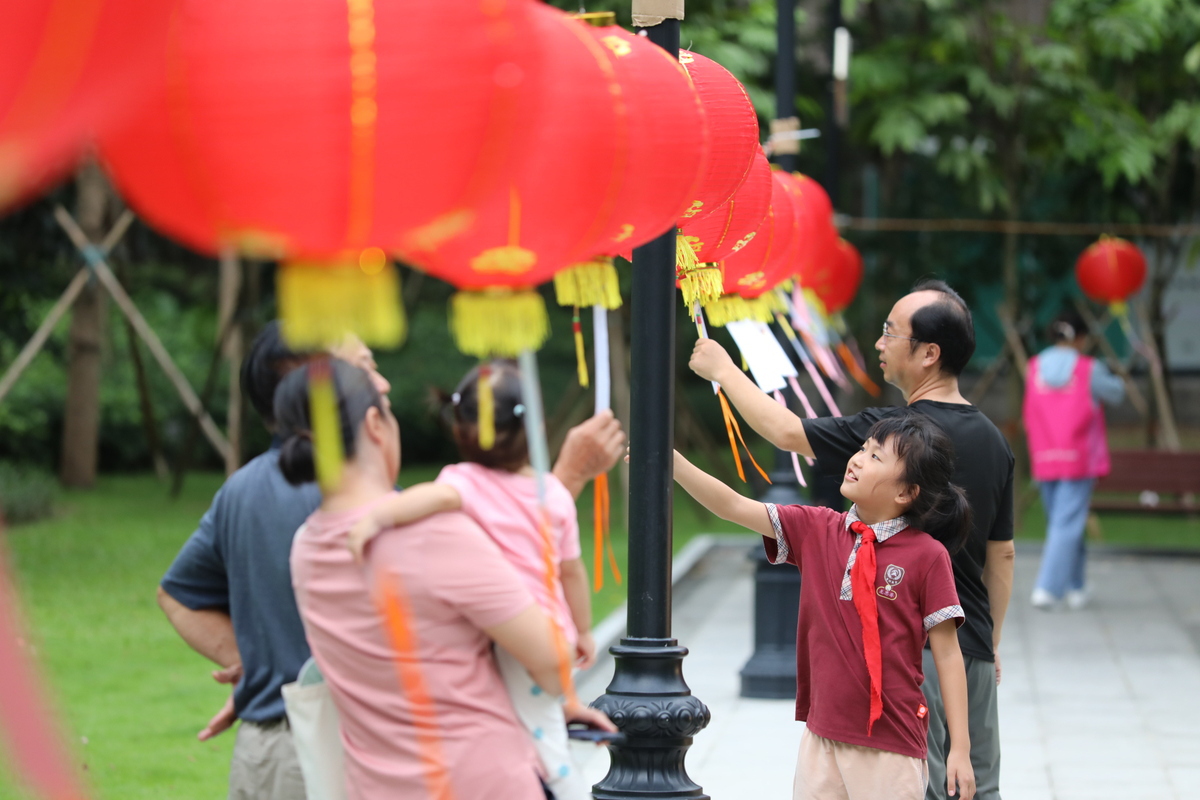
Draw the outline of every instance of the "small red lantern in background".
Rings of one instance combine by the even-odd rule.
[[[688,206],[700,182],[708,148],[706,120],[700,100],[685,69],[663,49],[616,26],[612,11],[577,15],[608,60],[621,92],[617,102],[617,135],[626,145],[619,150],[612,170],[620,186],[609,208],[602,211],[606,224],[591,253],[577,254],[596,257],[555,273],[555,286],[560,305],[619,307],[621,300],[612,256],[641,245],[668,231]]]
[[[801,244],[796,266],[796,273],[802,286],[806,287],[829,284],[831,280],[831,271],[838,269],[837,244],[838,237],[833,222],[833,209],[828,195],[818,182],[802,174],[796,173],[789,176],[796,191],[795,195],[800,214]]]
[[[856,295],[863,277],[863,259],[856,247],[840,237],[837,241],[833,268],[823,272],[824,281],[816,284],[801,284],[806,288],[811,289],[825,307],[826,313],[831,315],[839,313],[847,307]]]
[[[1145,279],[1147,271],[1146,260],[1138,247],[1123,239],[1105,236],[1087,248],[1078,259],[1076,265],[1076,278],[1085,295],[1094,301],[1111,304],[1123,303],[1140,289]]]
[[[137,103],[162,63],[169,21],[176,5],[172,0],[19,0],[5,4],[0,29],[0,211],[42,189],[71,167],[89,137],[107,130]]]
[[[504,171],[521,158],[521,138],[544,69],[539,39],[527,36],[530,2],[479,3],[474,0],[305,2],[282,5],[266,0],[183,0],[160,73],[164,82],[126,127],[103,140],[101,151],[123,196],[151,224],[196,249],[210,253],[229,245],[253,255],[311,260],[319,267],[284,266],[280,274],[281,316],[290,339],[316,345],[350,329],[379,344],[396,344],[402,332],[394,274],[382,256],[443,240],[471,227],[474,205],[500,189]],[[453,37],[429,37],[430,30],[454,30]]]

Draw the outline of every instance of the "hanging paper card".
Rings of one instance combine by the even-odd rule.
[[[601,305],[594,305],[593,310],[594,372],[595,382],[595,413],[611,408],[611,368],[609,352],[609,335],[607,309]]]
[[[786,377],[781,371],[777,358],[772,351],[771,346],[778,348],[778,343],[768,329],[751,320],[741,320],[728,323],[725,327],[733,337],[755,381],[764,392],[770,393],[787,386]]]

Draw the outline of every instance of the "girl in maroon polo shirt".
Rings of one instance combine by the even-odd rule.
[[[923,800],[928,779],[926,764],[927,710],[922,692],[922,649],[928,639],[938,672],[951,741],[947,767],[947,794],[968,800],[976,793],[967,723],[966,677],[955,631],[964,618],[955,589],[949,553],[961,547],[970,529],[970,509],[962,489],[950,483],[954,462],[953,443],[928,417],[904,408],[874,425],[862,449],[849,460],[840,492],[854,504],[846,514],[820,507],[767,505],[741,495],[675,453],[674,478],[690,494],[716,515],[761,533],[770,560],[794,564],[803,572],[797,639],[797,719],[806,722],[797,762],[794,799]]]

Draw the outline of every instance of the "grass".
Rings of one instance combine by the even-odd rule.
[[[209,679],[210,664],[187,647],[169,626],[154,601],[155,586],[209,504],[223,477],[219,475],[200,474],[189,477],[179,500],[168,499],[166,487],[151,476],[105,476],[92,491],[65,491],[57,514],[48,520],[10,527],[6,540],[35,657],[39,662],[77,758],[98,799],[107,800],[209,800],[225,796],[233,735],[228,733],[208,743],[197,743],[195,734],[224,701],[227,690]],[[676,492],[675,543],[677,550],[699,532],[719,529],[718,522],[683,493]],[[606,572],[604,590],[594,597],[594,616],[598,621],[624,601],[624,589]],[[626,572],[626,541],[620,502],[613,502],[613,543],[622,573]],[[591,568],[591,490],[579,501],[584,557]],[[408,485],[434,477],[437,467],[406,468],[400,480]],[[6,775],[0,758],[0,798],[26,798]],[[613,496],[620,493],[615,470]]]

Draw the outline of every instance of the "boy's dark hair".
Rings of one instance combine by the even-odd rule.
[[[1089,333],[1086,323],[1078,312],[1071,308],[1060,313],[1050,324],[1048,331],[1051,342],[1057,344],[1061,343],[1068,344],[1074,341],[1077,337],[1084,336]]]
[[[952,556],[963,547],[971,530],[971,509],[963,489],[951,483],[955,467],[954,444],[943,430],[926,415],[905,407],[873,424],[868,436],[882,446],[890,440],[898,458],[904,463],[900,480],[905,484],[919,487],[919,492],[905,515],[915,527],[928,533],[944,544]]]
[[[309,391],[311,373],[325,365],[310,363],[290,371],[280,382],[274,402],[274,415],[277,426],[277,434],[283,438],[279,461],[280,470],[289,482],[298,485],[316,480]],[[328,366],[336,397],[343,452],[348,459],[354,457],[358,429],[371,406],[384,412],[384,404],[380,394],[366,371],[336,358],[328,357]]]
[[[956,377],[961,374],[974,352],[976,344],[972,316],[968,306],[959,294],[943,281],[934,279],[923,279],[913,286],[911,292],[932,291],[942,294],[942,298],[923,306],[913,313],[911,320],[912,337],[916,340],[912,344],[913,352],[922,343],[938,344],[941,353],[940,362],[942,372]]]
[[[241,366],[241,382],[243,390],[258,414],[269,427],[275,424],[273,406],[276,390],[285,375],[312,357],[314,353],[293,350],[285,342],[281,334],[279,320],[273,320],[266,325],[254,339]]]
[[[451,397],[446,398],[445,413],[462,460],[513,473],[529,463],[528,445],[524,425],[524,409],[519,370],[514,360],[495,359],[473,368],[462,380]],[[478,386],[481,372],[487,369],[493,397],[495,439],[491,449],[484,449],[479,442],[478,417]]]

